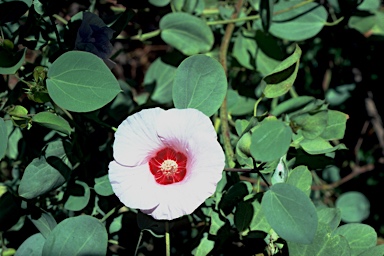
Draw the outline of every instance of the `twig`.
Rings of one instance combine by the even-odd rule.
[[[368,97],[365,101],[368,114],[372,119],[371,122],[378,138],[378,140],[382,150],[382,154],[384,154],[384,132],[382,120],[379,114],[378,113],[376,106],[373,100],[373,96],[371,91],[368,92]]]
[[[220,108],[220,112],[221,126],[223,138],[224,149],[226,154],[227,162],[229,167],[234,167],[234,153],[231,145],[228,119],[227,102],[227,97],[225,97],[222,104]],[[235,26],[234,22],[227,25],[223,39],[220,46],[219,60],[223,68],[227,77],[227,54],[230,41]],[[235,9],[236,9],[231,18],[236,19],[240,12],[241,8],[243,4],[243,0],[238,0],[237,5],[236,3]]]

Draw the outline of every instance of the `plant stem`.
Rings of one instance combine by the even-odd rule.
[[[230,135],[228,119],[227,102],[227,97],[225,97],[221,106],[220,109],[221,129],[223,138],[224,150],[226,155],[227,163],[229,167],[233,167],[235,165],[234,160],[234,153],[231,144],[230,139]],[[227,25],[220,47],[219,56],[219,60],[223,68],[227,77],[227,54],[230,41],[235,26],[234,22]],[[231,18],[236,19],[240,12],[241,8],[243,4],[243,0],[238,0],[238,1],[235,7],[235,11]]]
[[[170,256],[170,240],[169,227],[169,223],[167,220],[165,223],[165,235],[166,251],[166,256]]]
[[[108,212],[108,213],[104,215],[102,219],[99,221],[103,223],[104,222],[116,211],[116,208],[113,208],[113,209]]]
[[[143,235],[143,231],[141,231],[140,234],[137,244],[134,255],[136,256],[141,242]]]

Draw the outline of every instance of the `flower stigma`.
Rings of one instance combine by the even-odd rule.
[[[186,170],[187,158],[183,153],[177,152],[171,148],[167,147],[157,152],[155,156],[150,159],[149,163],[150,171],[154,176],[157,183],[164,185],[166,185],[179,182],[183,180],[186,174]]]

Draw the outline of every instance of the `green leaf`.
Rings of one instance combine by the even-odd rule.
[[[244,29],[241,30],[241,31],[235,39],[232,53],[233,55],[236,59],[243,67],[253,70],[255,69],[255,58],[257,51],[257,46],[255,38],[255,32],[253,31],[248,31]]]
[[[192,55],[200,53],[204,53],[209,51],[213,45],[214,39],[213,34],[209,26],[202,20],[190,14],[179,12],[181,13],[170,13],[166,15],[160,20],[161,38],[168,44],[174,47],[181,52],[186,55]]]
[[[114,194],[112,187],[109,180],[108,175],[104,175],[104,176],[97,178],[95,178],[95,184],[94,188],[96,193],[103,196],[108,196]]]
[[[288,242],[289,255],[300,256],[328,256],[332,255],[345,256],[350,256],[351,252],[347,240],[343,237],[339,235],[332,235],[332,231],[329,226],[323,223],[319,223],[314,240],[311,244],[307,245],[296,243],[289,241]]]
[[[29,218],[36,227],[44,237],[45,238],[47,238],[52,230],[56,227],[57,223],[56,221],[50,213],[42,211],[40,214],[39,218],[36,218],[36,219],[31,215],[29,215]]]
[[[275,98],[285,94],[285,93],[289,91],[293,84],[296,78],[298,70],[301,53],[300,47],[296,43],[296,48],[292,55],[291,55],[280,63],[271,73],[264,77],[261,83],[263,87],[263,94],[268,98]]]
[[[253,112],[254,106],[256,102],[256,100],[252,98],[249,98],[239,95],[238,92],[232,89],[228,89],[227,102],[227,106],[228,112],[229,114],[234,116],[245,115],[250,113]]]
[[[211,216],[211,222],[209,232],[209,234],[217,236],[216,235],[218,234],[219,230],[223,228],[226,223],[226,222],[221,219],[219,213],[215,211],[212,211]]]
[[[292,132],[290,128],[286,124],[279,120],[272,120],[266,119],[259,124],[252,133],[251,142],[250,153],[256,160],[264,162],[272,161],[278,159],[284,155],[288,150],[291,142]]]
[[[118,217],[114,218],[109,227],[109,232],[110,234],[115,233],[121,230],[122,226],[122,222],[123,214],[120,214]]]
[[[319,33],[327,21],[328,14],[326,9],[320,4],[313,2],[302,4],[302,1],[280,1],[274,5],[274,12],[280,12],[279,14],[272,17],[273,21],[269,30],[271,34],[282,39],[294,41],[301,41],[312,37]],[[290,11],[281,12],[284,10],[288,10]]]
[[[32,0],[22,0],[20,1],[1,1],[0,4],[0,26],[2,26],[6,23],[9,22],[14,22],[18,20],[21,16],[27,12],[32,3]]]
[[[358,255],[368,249],[376,245],[377,241],[377,235],[374,229],[370,226],[365,224],[355,223],[346,224],[339,227],[332,233],[335,235],[339,235],[343,236],[347,240],[353,256]]]
[[[314,139],[323,133],[327,125],[328,116],[327,111],[323,110],[324,111],[319,111],[315,113],[303,113],[303,114],[292,117],[292,121],[294,122],[295,126],[302,130],[302,134],[304,138],[309,139]]]
[[[372,247],[367,250],[366,250],[360,254],[358,255],[361,256],[380,256],[384,255],[384,244],[380,244],[382,245],[379,245]]]
[[[241,232],[243,231],[249,227],[252,220],[253,214],[254,216],[254,211],[253,207],[250,202],[241,202],[237,204],[236,209],[234,215],[234,223],[238,231]]]
[[[163,7],[169,4],[170,2],[170,0],[149,0],[149,3],[157,7]]]
[[[172,95],[174,104],[176,108],[194,108],[199,110],[208,116],[213,115],[220,107],[226,95],[227,87],[227,81],[226,76],[222,67],[215,59],[204,55],[195,55],[185,59],[178,67],[176,73],[173,83]]]
[[[148,91],[153,91],[151,95],[151,99],[161,104],[172,102],[172,86],[174,78],[176,71],[176,67],[175,67],[164,62],[161,58],[157,58],[150,66],[147,71],[144,78],[144,85]]]
[[[243,200],[243,198],[251,193],[253,189],[251,184],[248,182],[242,181],[237,183],[230,187],[230,189],[225,193],[223,195],[219,203],[219,208],[222,209],[223,213],[227,215],[231,213],[233,209],[237,204],[239,202]]]
[[[64,208],[71,211],[79,211],[83,209],[87,206],[88,203],[90,198],[90,189],[88,185],[84,182],[77,180],[76,179],[75,183],[80,186],[82,187],[81,192],[79,193],[83,194],[79,196],[77,192],[76,195],[72,194],[71,193],[68,199],[64,205]],[[75,189],[68,190],[73,193]]]
[[[266,233],[270,232],[271,227],[267,220],[261,205],[256,199],[252,203],[253,210],[253,214],[251,222],[249,225],[249,230],[245,230],[242,234],[243,236],[247,235],[250,231],[262,231]]]
[[[370,212],[370,203],[366,197],[362,193],[355,191],[350,191],[345,193],[344,193],[339,197],[337,198],[336,203],[336,207],[341,210],[341,219],[345,222],[360,222],[364,220],[369,216]]]
[[[44,244],[46,240],[42,234],[41,233],[37,233],[29,237],[20,245],[15,254],[15,256],[22,256],[26,255],[33,256],[41,256],[42,254]]]
[[[208,239],[208,233],[204,233],[203,236],[203,237],[200,241],[199,245],[198,246],[195,250],[192,251],[192,254],[198,256],[202,256],[209,255],[210,251],[214,248],[215,244],[215,242],[211,240]]]
[[[128,8],[126,8],[126,10],[118,16],[116,20],[109,26],[114,32],[112,39],[114,39],[124,30],[128,23],[134,16],[136,14],[132,9]]]
[[[17,53],[12,53],[0,47],[0,74],[6,75],[7,74],[15,74],[17,71],[22,65],[25,60],[25,56],[27,49],[28,48],[25,48],[16,52]],[[6,11],[9,12],[9,10]]]
[[[320,137],[317,137],[317,138],[309,140],[310,139],[304,139],[304,140],[300,142],[300,146],[308,153],[313,155],[320,154],[324,154],[328,153],[333,152],[340,149],[347,149],[344,144],[337,144],[339,145],[333,147],[329,142]]]
[[[297,96],[299,97],[292,98],[285,101],[275,107],[270,113],[270,114],[275,116],[279,116],[284,113],[289,113],[297,110],[303,107],[311,102],[315,100],[315,98],[311,96]]]
[[[18,189],[18,192],[20,196],[26,199],[30,199],[35,198],[60,186],[65,183],[66,177],[62,174],[56,169],[50,165],[44,157],[43,157],[33,159],[31,163],[27,166],[25,170]]]
[[[341,213],[340,209],[336,208],[320,207],[322,208],[317,209],[318,219],[319,217],[319,222],[327,224],[331,229],[331,230],[335,230],[339,225],[341,220]]]
[[[99,109],[111,101],[120,91],[119,85],[114,75],[101,59],[95,55],[87,52],[75,51],[70,51],[62,55],[54,61],[47,74],[47,87],[49,95],[56,104],[65,109],[76,112],[87,112]]]
[[[321,135],[321,137],[327,140],[333,140],[342,139],[344,136],[346,128],[346,124],[348,117],[348,115],[344,113],[338,111],[332,110],[328,110],[327,126]]]
[[[32,121],[50,129],[58,131],[68,135],[70,135],[72,131],[72,129],[67,121],[63,118],[62,117],[57,115],[50,112],[40,112],[32,117]]]
[[[371,30],[374,26],[376,22],[376,16],[372,15],[364,17],[354,16],[353,16],[348,20],[348,24],[350,28],[356,29],[358,31],[362,34],[364,34]]]
[[[303,191],[303,192],[309,196],[311,192],[312,179],[312,175],[311,173],[306,166],[301,165],[296,167],[291,171],[289,173],[286,183],[294,186],[298,188]]]
[[[315,207],[311,201],[305,193],[292,185],[284,183],[277,183],[271,187],[263,196],[261,204],[265,215],[270,225],[280,237],[288,241],[303,244],[310,244],[314,239],[317,229],[318,219]]]
[[[85,215],[69,218],[68,218],[59,223],[47,239],[44,245],[42,255],[45,256],[53,255],[57,256],[76,255],[86,255],[101,256],[106,255],[108,242],[108,235],[104,226],[98,219]]]
[[[329,88],[326,92],[325,96],[326,102],[330,104],[330,106],[336,106],[340,105],[344,102],[349,98],[351,97],[351,92],[355,89],[356,85],[357,84],[343,84],[345,85],[340,85],[335,88]]]
[[[0,161],[5,155],[6,151],[8,142],[8,138],[7,129],[6,125],[3,119],[4,118],[0,118],[0,142],[1,140],[0,147]]]

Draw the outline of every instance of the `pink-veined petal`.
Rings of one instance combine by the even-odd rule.
[[[155,108],[153,109],[146,109],[134,114],[130,116],[119,125],[115,135],[115,139],[113,147],[115,160],[119,163],[126,166],[133,166],[140,165],[147,161],[151,154],[152,154],[162,146],[162,141],[158,138],[155,125],[159,116],[166,111],[160,108]]]
[[[141,209],[149,209],[153,208],[157,206],[159,202],[156,196],[158,193],[158,185],[155,181],[151,173],[147,164],[139,165],[141,166],[131,167],[123,166],[116,162],[117,161],[112,161],[109,165],[109,178],[114,192],[121,202],[127,206],[127,207]]]

